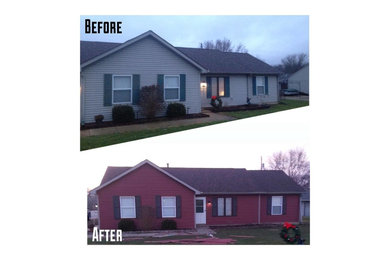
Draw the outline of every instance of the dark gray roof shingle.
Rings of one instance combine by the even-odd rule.
[[[110,50],[120,45],[121,43],[104,42],[88,41],[80,41],[80,62],[81,64],[93,58]]]
[[[304,190],[282,171],[274,170],[247,170],[243,168],[171,168],[160,167],[181,181],[201,192],[206,193],[300,193]],[[101,185],[111,180],[127,170],[131,169],[131,167],[108,167],[102,180]]]

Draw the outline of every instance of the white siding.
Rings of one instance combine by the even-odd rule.
[[[269,103],[278,103],[278,93],[277,76],[268,76],[268,83],[269,95],[253,96],[252,83],[252,76],[242,75],[230,75],[230,97],[222,97],[223,106],[228,106],[243,105],[247,104],[247,97],[251,98],[251,104]],[[202,94],[202,105],[205,107],[210,107],[210,98],[207,99],[206,88]],[[202,75],[200,80],[206,82],[206,75]]]
[[[299,90],[299,91],[304,93],[309,94],[309,66],[306,66],[301,69],[293,74],[288,78],[288,88],[293,88]]]
[[[104,114],[104,120],[108,121],[112,120],[111,112],[112,106],[103,106],[104,84],[104,74],[121,74],[125,75],[140,74],[140,86],[157,85],[157,74],[172,75],[186,74],[186,100],[182,102],[189,109],[189,113],[201,113],[200,84],[200,71],[175,53],[163,46],[157,41],[151,37],[147,37],[87,67],[82,71],[81,75],[83,79],[84,103],[83,115],[81,116],[87,124],[89,122],[94,122],[94,116],[100,114]],[[164,115],[166,111],[162,111],[159,115]],[[133,105],[136,112],[139,108]]]

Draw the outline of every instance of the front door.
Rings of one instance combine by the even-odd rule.
[[[195,218],[196,224],[206,224],[206,198],[204,197],[196,197],[195,202]]]

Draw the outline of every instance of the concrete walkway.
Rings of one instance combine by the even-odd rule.
[[[224,121],[228,121],[236,119],[232,117],[224,115],[220,113],[214,113],[206,110],[201,112],[210,116],[208,117],[197,118],[189,119],[175,120],[156,122],[137,124],[121,126],[113,127],[101,128],[82,130],[80,132],[81,137],[94,136],[109,134],[140,131],[145,130],[162,129],[166,128],[182,126],[197,124],[204,123]]]

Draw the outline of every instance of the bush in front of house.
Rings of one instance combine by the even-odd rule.
[[[118,224],[118,229],[122,230],[123,231],[134,231],[136,230],[136,226],[134,221],[129,219],[121,219]]]
[[[140,89],[139,100],[139,104],[141,112],[147,119],[153,118],[157,115],[156,114],[164,108],[163,93],[161,87],[154,85],[150,85],[152,86],[145,86]]]
[[[112,118],[115,123],[127,123],[133,121],[135,117],[134,111],[132,106],[128,105],[117,105],[112,108]]]
[[[186,109],[184,105],[180,103],[170,103],[167,107],[167,116],[170,117],[177,117],[186,115]]]
[[[94,118],[96,123],[98,124],[103,122],[104,118],[104,116],[100,114],[98,116],[97,114]]]
[[[173,220],[166,220],[162,221],[161,225],[161,229],[164,230],[175,230],[177,229],[177,225],[175,221]]]

